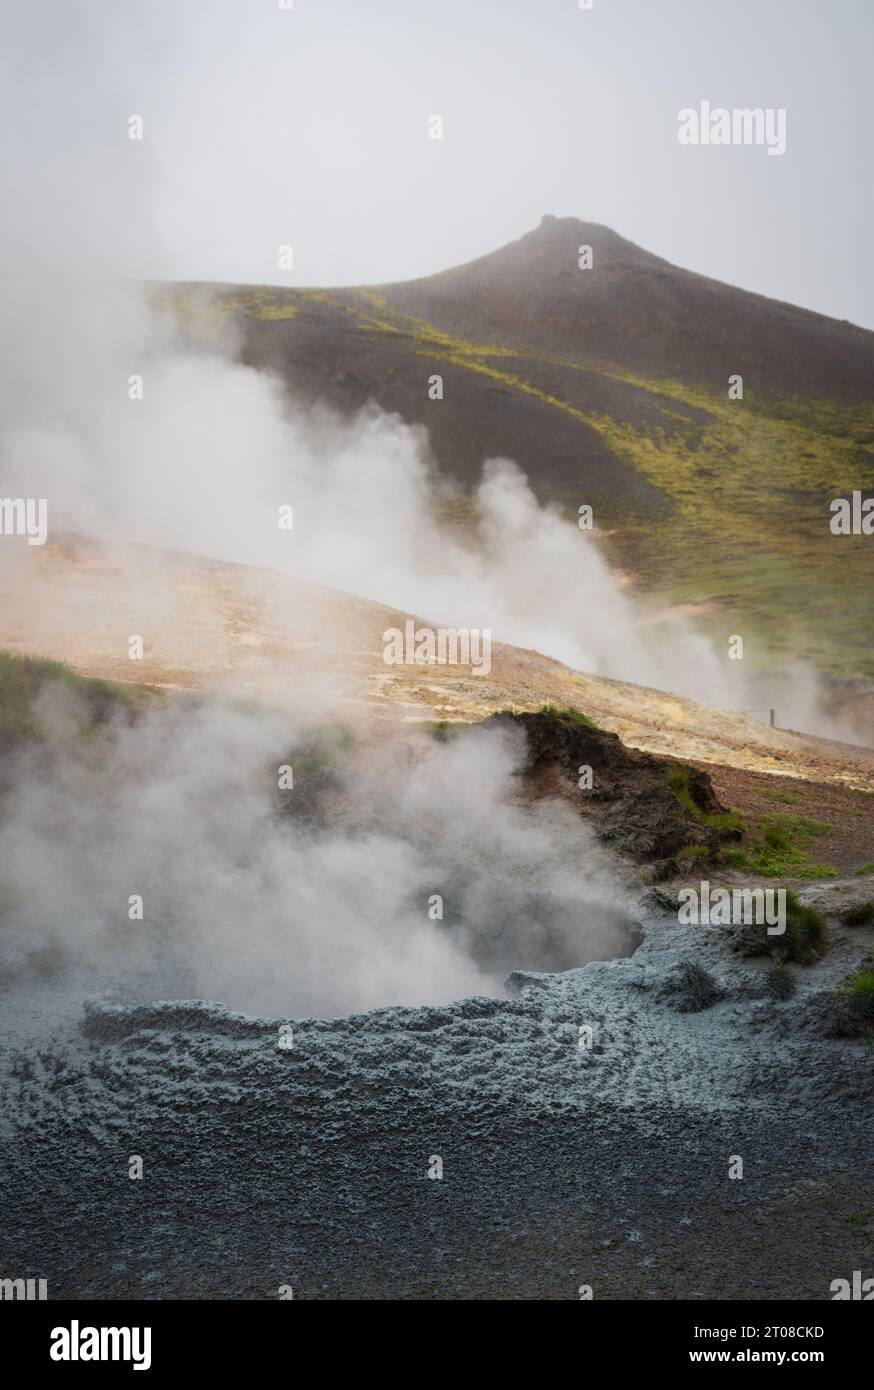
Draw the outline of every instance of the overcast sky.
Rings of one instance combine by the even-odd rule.
[[[738,285],[874,328],[871,192],[873,5],[872,0],[597,0],[588,12],[573,0],[301,0],[285,12],[275,0],[192,0],[3,0],[5,60],[1,137],[12,227],[1,234],[6,255],[57,256],[59,231],[71,265],[102,265],[138,274],[310,285],[373,283],[422,275],[463,262],[521,236],[547,212],[601,222],[672,262]],[[677,140],[678,112],[703,100],[715,106],[786,107],[789,148],[780,158],[755,147],[682,147]],[[294,270],[278,270],[277,247],[294,246]],[[445,123],[443,141],[428,140],[428,119],[437,114]],[[143,116],[144,141],[128,140],[128,117]]]

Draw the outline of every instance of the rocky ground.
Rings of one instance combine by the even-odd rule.
[[[831,913],[829,954],[818,965],[799,969],[796,996],[778,1003],[762,988],[767,962],[736,956],[722,928],[685,928],[651,899],[641,899],[642,944],[633,956],[551,976],[518,976],[507,999],[469,999],[444,1008],[382,1010],[337,1021],[246,1019],[202,1002],[135,1006],[92,1000],[47,1037],[11,1051],[2,1107],[3,1270],[49,1278],[50,1297],[271,1298],[289,1284],[298,1298],[576,1299],[585,1284],[597,1299],[828,1298],[830,1281],[870,1267],[874,1254],[874,1186],[870,1162],[874,1081],[866,1044],[822,1037],[816,998],[841,982],[874,941],[871,928],[845,928]],[[672,985],[683,960],[709,968],[723,996],[702,1012],[684,1012]],[[859,880],[829,886],[831,905],[859,900]],[[129,1178],[129,1157],[143,1159],[143,1179]],[[293,1046],[281,1046],[281,1027],[293,1022]],[[805,889],[808,899],[825,902],[825,889]],[[728,1176],[738,1156],[743,1162],[743,1179]],[[592,1048],[579,1046],[585,1027],[592,1028]],[[443,1177],[428,1177],[439,1156]]]

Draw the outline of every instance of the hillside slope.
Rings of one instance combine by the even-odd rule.
[[[575,517],[581,504],[591,504],[612,561],[659,605],[679,601],[693,606],[705,631],[744,631],[757,665],[778,667],[794,655],[837,677],[874,676],[874,650],[860,638],[871,626],[867,589],[874,575],[870,537],[831,535],[828,503],[857,489],[874,494],[874,333],[677,269],[600,225],[546,217],[539,228],[489,256],[420,280],[375,288],[331,290],[179,285],[162,292],[194,334],[209,341],[229,319],[240,332],[243,361],[279,373],[297,399],[326,402],[347,416],[371,401],[427,428],[436,465],[457,483],[459,499],[447,509],[447,522],[463,526],[486,457],[510,456],[526,471],[538,497]],[[728,379],[743,376],[744,400],[728,400]],[[593,247],[592,269],[577,267],[581,245]],[[429,399],[429,378],[443,378],[443,400]]]
[[[402,628],[409,614],[270,570],[211,561],[185,554],[71,539],[33,550],[26,564],[0,566],[0,647],[18,655],[36,655],[63,661],[83,675],[170,690],[205,691],[323,714],[392,722],[480,720],[504,709],[535,710],[545,703],[579,708],[631,747],[690,760],[874,791],[874,750],[769,727],[752,713],[718,709],[675,694],[575,671],[542,654],[493,642],[490,673],[476,676],[467,666],[385,663],[383,633],[390,627]],[[144,633],[144,659],[128,659],[128,633]]]

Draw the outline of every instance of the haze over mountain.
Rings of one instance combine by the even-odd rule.
[[[478,483],[485,458],[510,457],[524,470],[539,501],[556,504],[570,518],[588,503],[613,564],[659,605],[683,602],[713,639],[743,633],[754,665],[777,668],[797,656],[834,677],[874,676],[874,658],[857,641],[869,622],[866,588],[874,574],[869,537],[831,534],[829,503],[856,490],[874,491],[874,416],[870,388],[874,367],[874,333],[676,268],[598,224],[548,216],[527,236],[474,262],[415,281],[372,288],[323,290],[214,286],[177,285],[171,292],[179,317],[209,342],[222,321],[236,324],[242,361],[279,374],[295,398],[327,404],[348,417],[371,401],[427,429],[435,463],[458,494],[446,515],[459,526],[471,519],[464,500]],[[743,399],[729,399],[729,377],[742,377]],[[591,246],[592,268],[580,269],[580,250]],[[442,399],[431,399],[433,376],[442,377]]]
[[[393,306],[428,319],[441,329],[463,336],[485,329],[519,348],[527,347],[701,384],[745,368],[751,379],[770,395],[808,390],[850,401],[868,399],[874,359],[874,334],[716,281],[670,264],[600,224],[546,215],[535,230],[493,253],[446,272],[389,288],[385,295]],[[581,271],[578,262],[582,246],[592,247],[592,273]]]

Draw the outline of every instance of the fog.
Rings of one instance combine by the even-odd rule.
[[[156,277],[262,283],[276,278],[276,247],[295,245],[294,285],[365,284],[425,275],[473,259],[525,234],[548,212],[603,224],[677,265],[842,319],[874,326],[867,85],[874,11],[860,0],[735,0],[729,10],[715,0],[595,0],[588,11],[575,0],[445,0],[437,6],[422,0],[213,0],[202,6],[171,0],[69,0],[51,5],[5,0],[0,92],[4,157],[4,217],[28,224],[30,249],[41,254],[49,242],[98,249],[106,265]],[[677,113],[705,99],[722,106],[786,108],[789,147],[777,160],[756,149],[694,150],[679,146]],[[52,193],[49,220],[33,202],[37,179]],[[428,141],[426,123],[435,112],[446,122],[443,141]],[[134,112],[144,118],[144,140],[128,141],[127,120]]]

